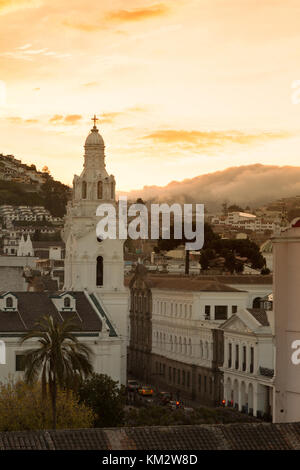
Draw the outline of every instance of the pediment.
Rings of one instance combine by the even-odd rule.
[[[240,318],[236,317],[234,318],[233,318],[231,322],[226,326],[226,330],[241,332],[246,333],[251,333],[253,332]]]

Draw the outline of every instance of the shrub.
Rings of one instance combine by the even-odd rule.
[[[0,384],[0,431],[9,431],[32,430],[48,429],[52,427],[52,411],[50,397],[42,399],[41,385],[38,382],[31,386],[22,381],[15,382],[9,381],[8,383]],[[59,389],[57,399],[57,429],[86,428],[92,427],[94,419],[94,415],[91,409],[84,404],[79,404],[78,399],[73,392],[68,392]]]

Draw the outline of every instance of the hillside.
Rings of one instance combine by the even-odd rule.
[[[277,200],[281,198],[294,197],[300,194],[300,167],[282,166],[255,164],[244,166],[227,168],[227,169],[208,174],[201,175],[191,179],[186,179],[180,182],[174,181],[163,187],[155,186],[146,186],[140,190],[136,190],[126,193],[129,199],[134,200],[141,198],[145,201],[157,201],[187,203],[204,203],[209,211],[219,210],[225,201],[229,204],[235,203],[243,206],[258,207]]]
[[[32,206],[36,205],[43,206],[50,211],[51,215],[58,217],[62,217],[65,213],[66,209],[66,204],[70,194],[70,188],[67,186],[59,182],[49,178],[44,184],[35,186],[11,181],[0,180],[0,204]]]

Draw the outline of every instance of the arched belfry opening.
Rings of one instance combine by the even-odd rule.
[[[103,185],[102,181],[98,181],[97,190],[97,197],[98,199],[102,199],[103,197]]]
[[[96,285],[99,286],[103,286],[103,258],[102,256],[98,256],[97,258],[96,273]]]
[[[82,183],[82,199],[86,199],[87,197],[87,183],[88,182],[84,181]]]

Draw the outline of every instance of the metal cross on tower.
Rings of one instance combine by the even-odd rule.
[[[95,114],[94,117],[90,120],[94,121],[94,127],[96,127],[96,122],[99,120],[96,116]]]

